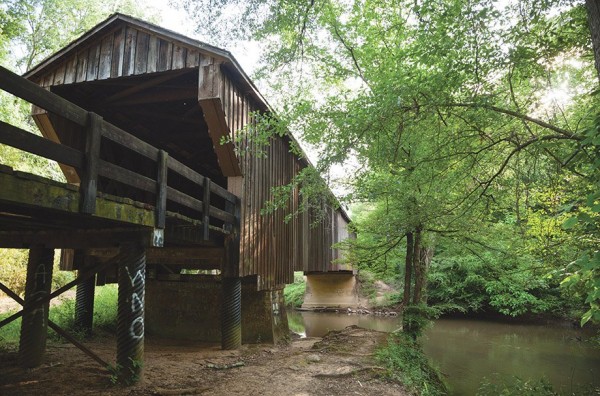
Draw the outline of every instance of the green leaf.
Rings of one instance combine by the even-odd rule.
[[[582,327],[591,319],[592,315],[592,311],[591,309],[584,313],[584,314],[581,319],[580,326]]]
[[[577,216],[573,216],[563,222],[562,227],[563,229],[567,230],[572,228],[576,225],[578,221],[578,217]]]

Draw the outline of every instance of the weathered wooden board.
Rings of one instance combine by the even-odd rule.
[[[50,181],[43,178],[20,172],[0,172],[0,201],[14,205],[26,207],[28,206],[69,213],[79,213],[79,204],[80,196],[78,188],[70,185]],[[154,227],[154,210],[141,208],[131,203],[114,201],[104,197],[96,197],[95,217],[131,224],[150,227]]]
[[[68,55],[54,67],[45,71],[39,78],[40,85],[48,87],[52,86],[127,76],[181,69],[198,67],[203,56],[210,58],[206,55],[201,55],[198,49],[161,35],[141,29],[131,25],[124,25],[118,28],[113,29],[108,33]]]

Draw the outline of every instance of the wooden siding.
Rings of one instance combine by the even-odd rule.
[[[288,137],[273,136],[267,146],[261,146],[251,135],[253,131],[244,128],[254,123],[253,114],[259,111],[259,105],[236,84],[227,74],[223,73],[221,77],[221,99],[227,123],[235,143],[243,176],[243,179],[234,178],[236,183],[242,183],[234,189],[241,192],[242,205],[241,214],[241,233],[240,276],[258,275],[258,289],[269,289],[293,282],[293,271],[320,272],[345,270],[352,269],[333,261],[342,257],[337,249],[332,249],[332,245],[349,237],[346,220],[342,213],[324,202],[319,214],[315,213],[305,212],[293,217],[286,224],[285,219],[288,214],[297,212],[300,204],[300,198],[298,188],[290,194],[287,209],[280,209],[269,215],[261,214],[266,202],[273,199],[272,188],[289,184],[306,165],[291,152],[291,143]],[[317,216],[322,217],[322,221],[317,223]]]
[[[51,68],[43,72],[40,77],[38,83],[45,87],[99,80],[188,68],[195,68],[202,63],[206,63],[209,56],[197,49],[183,44],[145,31],[130,25],[122,25],[113,29],[102,37],[84,45],[71,52]]]

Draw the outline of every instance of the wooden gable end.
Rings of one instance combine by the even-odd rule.
[[[52,62],[53,66],[40,76],[38,83],[44,87],[138,75],[197,67],[202,63],[211,62],[211,56],[194,47],[129,24],[121,23],[106,28],[107,32],[91,38],[67,53],[61,55],[61,59]]]

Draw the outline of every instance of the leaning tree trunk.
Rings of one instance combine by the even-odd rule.
[[[406,252],[405,269],[404,291],[403,298],[403,307],[410,305],[411,287],[411,280],[413,268],[414,245],[413,234],[411,231],[406,234],[407,242]]]

